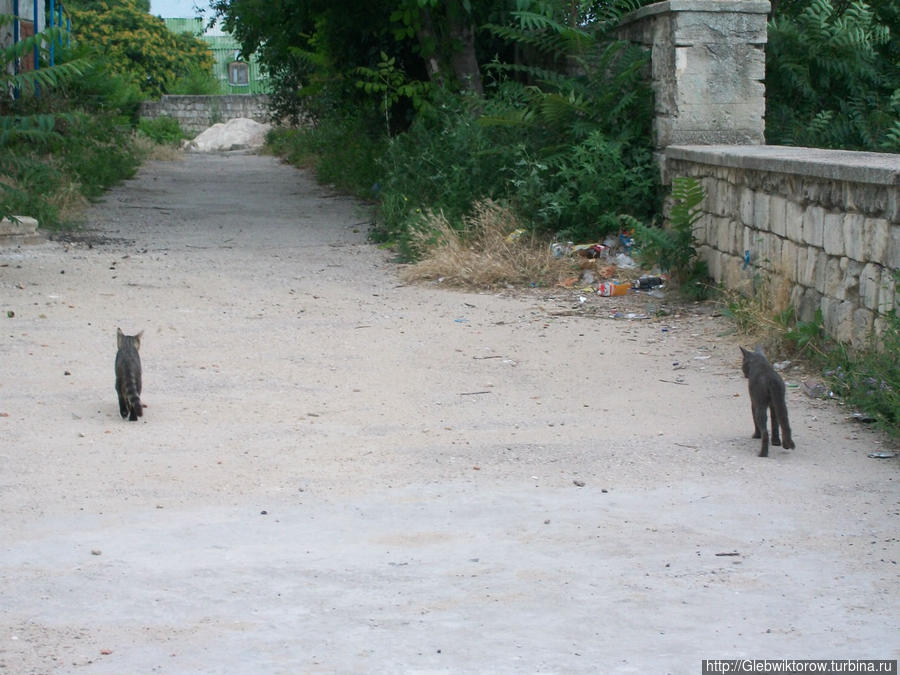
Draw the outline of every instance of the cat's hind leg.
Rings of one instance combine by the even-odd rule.
[[[761,457],[767,457],[769,446],[769,435],[767,427],[767,406],[761,406],[753,408],[754,421],[757,431],[761,438],[761,449],[759,455]],[[755,435],[754,437],[759,437]]]
[[[127,401],[125,397],[122,392],[118,382],[117,383],[116,389],[117,393],[121,418],[126,418],[129,413],[129,409]]]
[[[776,408],[774,404],[770,404],[769,410],[771,419],[771,444],[774,446],[781,446],[781,438],[779,430],[779,418],[776,412]]]

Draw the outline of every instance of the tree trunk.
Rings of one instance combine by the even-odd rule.
[[[475,31],[468,15],[457,0],[449,0],[446,4],[446,14],[438,19],[439,25],[436,26],[431,10],[425,8],[421,10],[421,20],[416,33],[427,72],[431,81],[442,88],[450,84],[449,79],[463,89],[481,94],[483,89],[479,66],[475,51]]]
[[[457,81],[465,90],[479,94],[484,93],[475,48],[475,31],[468,18],[450,11],[448,19],[452,49],[451,56],[451,66]]]

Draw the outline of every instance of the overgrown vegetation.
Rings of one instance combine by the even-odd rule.
[[[103,64],[86,57],[82,50],[65,48],[63,32],[55,27],[0,50],[0,89],[14,95],[0,98],[0,169],[4,175],[0,182],[0,217],[23,215],[35,217],[43,228],[54,228],[70,222],[86,200],[96,198],[108,187],[135,172],[143,156],[142,149],[134,144],[133,128],[140,96],[137,88],[124,78],[108,71]],[[42,64],[40,69],[18,71],[13,65],[37,47]],[[56,66],[47,66],[50,44],[55,48]],[[0,14],[0,22],[6,26],[14,19]]]
[[[135,86],[147,97],[156,97],[178,86],[185,88],[192,77],[195,81],[205,73],[211,74],[214,59],[208,45],[190,34],[176,35],[167,28],[163,20],[150,14],[145,8],[147,3],[136,0],[118,0],[114,2],[103,2],[95,0],[73,0],[65,4],[71,13],[73,38],[84,47],[93,50],[98,62],[102,61],[108,72],[113,73]]]
[[[695,228],[703,213],[701,205],[705,196],[702,185],[695,178],[679,177],[673,180],[669,221],[663,228],[651,227],[631,217],[623,216],[623,220],[631,226],[640,252],[639,256],[644,263],[668,273],[670,280],[678,286],[686,297],[698,300],[707,298],[710,290],[706,263],[697,256]]]
[[[163,116],[153,119],[141,119],[138,124],[138,131],[156,144],[174,146],[179,146],[186,137],[177,120],[168,116]]]
[[[849,2],[826,0],[790,3],[769,22],[768,33],[766,87],[767,100],[766,121],[767,142],[775,144],[876,151],[900,152],[900,4],[888,2],[853,0]]]
[[[340,43],[351,61],[334,62],[337,37],[328,32],[338,18],[301,3],[316,20],[304,25],[314,33],[291,47],[270,43],[262,46],[264,64],[270,52],[286,53],[303,64],[306,84],[299,92],[314,125],[303,130],[277,132],[272,138],[272,149],[295,162],[314,163],[320,179],[341,185],[377,202],[376,240],[392,242],[407,259],[415,255],[413,242],[425,212],[441,213],[445,221],[462,230],[475,205],[488,198],[506,206],[526,229],[540,237],[593,242],[620,228],[622,214],[649,221],[659,208],[657,173],[650,151],[651,94],[642,72],[648,62],[644,51],[609,38],[616,18],[639,3],[626,1],[610,3],[577,3],[564,10],[556,2],[504,2],[485,13],[461,2],[455,20],[485,20],[486,30],[470,27],[476,37],[474,53],[464,45],[458,49],[470,57],[490,48],[492,57],[485,81],[477,68],[454,61],[452,41],[444,45],[436,34],[423,41],[423,30],[450,36],[461,27],[439,26],[429,3],[400,2],[384,35],[367,28],[359,38],[379,47],[373,60],[352,45]],[[242,4],[229,17],[238,33],[247,35],[246,51],[259,46],[268,16]],[[444,55],[434,63],[422,56],[436,53]],[[356,19],[343,23],[348,31]]]

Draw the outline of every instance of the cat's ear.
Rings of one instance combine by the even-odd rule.
[[[117,326],[117,347],[121,347],[124,338],[124,334],[119,326],[118,328]]]
[[[740,346],[740,350],[741,350],[743,356],[747,356],[751,353],[742,346]]]
[[[134,337],[135,342],[136,344],[136,348],[140,349],[141,340],[144,332],[142,329],[141,331],[137,333]]]

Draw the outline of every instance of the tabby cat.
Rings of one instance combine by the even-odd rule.
[[[767,360],[759,348],[752,352],[740,347],[743,357],[742,370],[744,375],[748,380],[748,385],[755,430],[752,438],[762,438],[759,457],[768,457],[769,435],[767,428],[767,410],[771,411],[771,444],[776,446],[781,445],[786,449],[796,448],[791,436],[786,403],[784,381]],[[779,436],[779,426],[782,432]]]
[[[117,340],[118,350],[115,362],[116,381],[115,385],[119,403],[120,413],[123,418],[127,416],[130,421],[136,421],[138,417],[142,416],[142,405],[140,399],[140,395],[142,388],[142,372],[139,351],[143,331],[133,336],[124,335],[121,329],[117,327]]]

